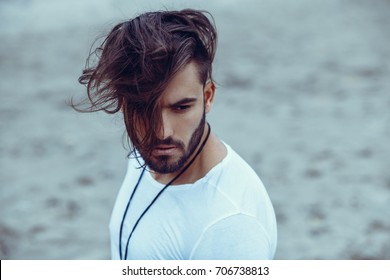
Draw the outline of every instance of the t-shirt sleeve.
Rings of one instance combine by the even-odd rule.
[[[271,259],[273,258],[274,253],[271,248],[269,237],[264,228],[255,218],[244,214],[235,214],[219,221],[209,227],[200,238],[192,251],[190,259],[199,260],[248,260]]]

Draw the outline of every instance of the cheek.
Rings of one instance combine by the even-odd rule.
[[[188,141],[191,137],[193,133],[198,127],[202,119],[204,111],[203,107],[199,108],[197,108],[179,116],[178,115],[176,119],[177,123],[176,127],[180,130],[176,131],[181,135],[178,135],[179,137],[184,138],[186,138],[182,140]]]
[[[203,117],[204,112],[204,108],[203,103],[201,106],[197,106],[196,110],[195,108],[189,115],[188,118],[189,120],[187,121],[191,122],[191,126],[193,130],[194,129],[198,127]]]

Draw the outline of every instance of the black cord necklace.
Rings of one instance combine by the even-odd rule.
[[[143,212],[137,220],[132,229],[129,235],[126,243],[125,252],[124,256],[122,256],[122,235],[124,223],[131,201],[141,181],[147,167],[144,167],[141,173],[132,193],[130,197],[124,212],[120,228],[119,239],[119,246],[120,260],[127,259],[129,243],[130,239],[136,228],[141,219],[158,198],[163,192],[166,189],[184,173],[192,164],[201,152],[203,149],[209,137],[211,130],[210,126],[207,122],[208,127],[208,131],[206,137],[202,143],[200,147],[194,156],[180,172],[178,175],[177,175],[163,187],[160,191],[150,203]]]

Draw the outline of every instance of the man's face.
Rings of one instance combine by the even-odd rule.
[[[162,114],[161,121],[161,128],[157,136],[158,138],[157,144],[151,149],[151,154],[140,149],[139,151],[145,162],[150,169],[161,174],[173,173],[179,171],[189,159],[198,146],[204,133],[205,127],[205,114],[209,111],[214,95],[214,87],[211,82],[205,86],[200,82],[196,64],[191,63],[186,66],[172,79],[163,93],[159,102]]]

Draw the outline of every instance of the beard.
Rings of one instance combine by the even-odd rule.
[[[158,173],[163,174],[173,173],[179,171],[190,158],[198,147],[203,135],[204,130],[206,122],[205,119],[205,112],[204,110],[202,118],[198,126],[192,134],[187,149],[183,141],[175,140],[170,137],[159,142],[156,146],[161,145],[174,145],[180,154],[179,158],[175,160],[172,156],[162,155],[163,156],[144,155],[141,151],[140,153],[144,160],[147,166],[152,170]]]

